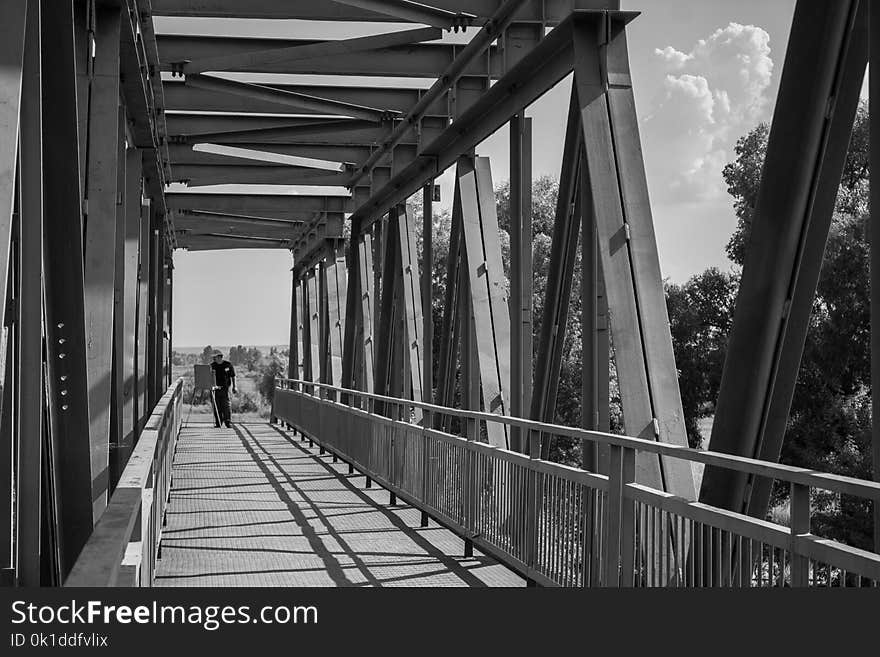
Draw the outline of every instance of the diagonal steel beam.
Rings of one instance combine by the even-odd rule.
[[[560,369],[567,322],[579,228],[575,203],[577,192],[582,134],[577,108],[576,96],[572,95],[564,142],[561,171],[554,223],[541,329],[534,371],[535,392],[531,401],[530,415],[532,419],[553,423],[555,416]],[[550,453],[550,436],[541,436],[540,457],[547,460]],[[536,445],[524,445],[534,456]],[[532,433],[532,440],[538,437]]]
[[[176,164],[189,165],[212,165],[234,164],[242,166],[271,166],[272,162],[240,158],[231,154],[235,150],[240,149],[247,152],[270,153],[264,149],[271,148],[271,156],[286,156],[307,160],[311,159],[333,163],[348,164],[367,159],[371,150],[369,146],[350,146],[326,144],[276,144],[271,146],[256,144],[243,143],[235,147],[197,142],[193,145],[185,144],[173,144],[169,146],[170,162],[172,166]],[[200,150],[200,146],[210,146],[228,149],[225,154],[219,154],[210,150]]]
[[[267,164],[281,164],[294,167],[302,167],[337,172],[341,172],[345,170],[343,163],[320,159],[310,158],[259,149],[250,149],[221,145],[200,143],[193,146],[192,150],[198,152],[207,152],[229,158],[252,160]]]
[[[418,29],[347,39],[331,40],[322,42],[222,56],[208,57],[184,63],[182,67],[184,73],[188,76],[209,71],[240,70],[306,59],[312,59],[343,54],[349,54],[413,43],[436,40],[442,38],[442,31],[437,28],[420,28]]]
[[[778,461],[825,247],[867,59],[867,6],[857,1],[826,3],[816,0],[799,0],[795,10],[745,261],[725,361],[711,440],[712,450],[767,460]],[[702,480],[700,502],[763,518],[769,502],[770,482],[708,465]]]
[[[506,415],[508,410],[510,375],[510,318],[504,286],[504,276],[501,248],[489,159],[484,157],[474,158],[464,156],[459,161],[456,173],[456,201],[461,207],[462,264],[468,277],[469,303],[474,320],[472,333],[478,356],[477,368],[486,412]],[[508,449],[510,437],[505,424],[487,422],[487,432],[490,444]]]
[[[332,115],[341,115],[378,123],[391,117],[393,113],[384,110],[351,104],[310,95],[276,89],[265,86],[223,79],[199,74],[186,76],[185,85],[215,92],[231,94],[293,107],[307,109]]]
[[[573,35],[574,43],[575,87],[597,227],[597,236],[608,301],[626,434],[685,447],[687,443],[674,358],[644,170],[631,85],[625,31],[628,14],[576,15]],[[692,466],[674,458],[638,455],[636,481],[692,500],[696,496]]]

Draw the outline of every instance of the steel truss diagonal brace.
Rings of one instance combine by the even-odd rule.
[[[713,450],[772,461],[779,458],[830,225],[868,56],[868,3],[853,1],[827,3],[816,0],[799,0],[795,12],[743,270],[720,388],[711,440]],[[699,501],[763,518],[769,502],[770,482],[761,479],[751,482],[746,475],[709,466],[705,469]]]
[[[402,278],[402,290],[404,305],[404,313],[405,335],[401,336],[404,341],[406,351],[408,355],[412,394],[415,401],[424,401],[422,388],[423,378],[424,348],[422,341],[422,329],[423,313],[420,289],[417,250],[417,226],[411,208],[407,205],[398,215],[398,229],[396,237],[400,254],[400,267]],[[420,419],[421,414],[418,410],[416,420]]]
[[[624,23],[605,15],[610,24],[597,31],[594,21],[577,21],[573,30],[575,84],[583,130],[588,174],[595,211],[600,259],[604,274],[626,434],[676,445],[688,446],[648,194],[630,78]],[[691,464],[667,457],[643,456],[637,462],[637,481],[691,500],[696,498],[694,478]]]
[[[283,105],[323,112],[335,115],[342,115],[375,123],[379,123],[390,117],[393,113],[384,110],[366,107],[320,97],[253,84],[233,81],[205,75],[198,74],[186,76],[186,85],[215,92],[232,94]]]
[[[467,272],[474,320],[476,345],[479,362],[479,370],[485,410],[492,413],[507,414],[508,407],[510,374],[510,318],[507,299],[496,208],[489,159],[481,157],[473,158],[468,156],[459,158],[456,176],[456,203],[460,203],[462,239],[462,262]],[[495,446],[510,448],[507,425],[488,423],[489,442]]]
[[[326,280],[326,289],[327,301],[330,359],[330,381],[334,386],[342,387],[342,379],[343,343],[346,323],[347,277],[345,258],[339,247],[331,246],[326,260],[322,264]]]

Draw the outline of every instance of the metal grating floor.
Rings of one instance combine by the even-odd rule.
[[[363,475],[348,475],[348,464],[338,462],[271,424],[254,422],[234,424],[232,429],[215,429],[212,424],[190,424],[182,429],[175,458],[171,493],[156,580],[156,586],[409,586],[447,587],[524,586],[525,580],[491,558],[475,550],[473,558],[463,558],[463,540],[431,521],[428,528],[419,528],[420,511],[401,503],[388,507],[389,493],[375,485],[366,490]]]

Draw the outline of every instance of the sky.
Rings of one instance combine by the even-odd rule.
[[[760,122],[771,120],[794,7],[795,0],[622,0],[623,8],[642,12],[627,28],[633,84],[662,273],[663,277],[679,283],[710,266],[731,269],[724,247],[737,222],[721,176],[723,165],[732,160],[735,141]],[[291,255],[285,250],[232,250],[211,252],[174,252],[174,346],[287,344],[289,332]],[[558,176],[571,81],[567,78],[526,110],[533,119],[533,176]],[[221,21],[156,19],[159,32],[242,33],[337,38],[366,34],[375,27],[355,24],[307,24],[295,21],[236,22],[235,31]],[[477,154],[490,157],[495,186],[508,178],[508,134],[505,126],[477,148]],[[439,179],[443,207],[451,206],[452,172]],[[381,30],[406,29],[412,25],[383,24]],[[320,79],[297,76],[298,81],[321,83]],[[394,86],[403,81],[395,79],[382,82]],[[429,87],[430,79],[419,83]]]

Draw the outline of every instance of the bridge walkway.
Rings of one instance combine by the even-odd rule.
[[[215,429],[212,423],[190,423],[182,428],[174,460],[172,486],[155,581],[155,586],[420,586],[443,587],[523,586],[526,581],[503,565],[475,550],[472,558],[463,557],[463,540],[431,520],[427,528],[420,528],[420,512],[402,503],[389,506],[389,493],[375,485],[368,489],[363,474],[348,474],[348,467],[274,425],[255,422],[233,424],[233,429]]]

